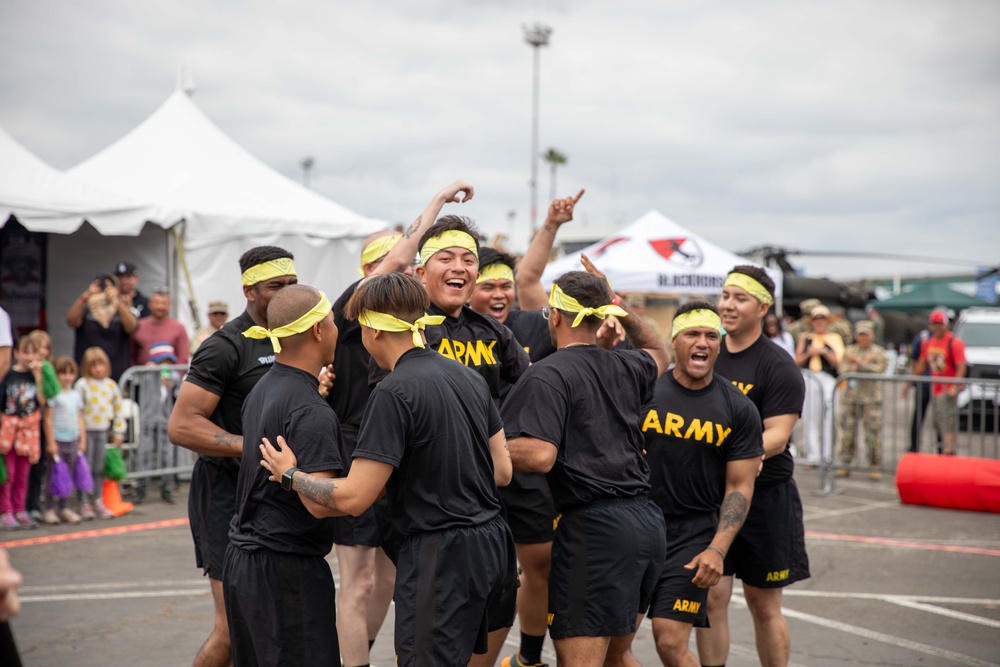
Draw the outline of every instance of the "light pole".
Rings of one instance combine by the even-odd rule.
[[[303,158],[299,163],[303,170],[303,186],[308,189],[309,186],[309,177],[310,171],[314,164],[314,159],[312,156]]]
[[[537,215],[537,184],[539,151],[538,150],[539,120],[539,77],[540,47],[547,46],[552,30],[549,26],[536,22],[532,26],[523,25],[524,39],[534,49],[533,66],[533,118],[531,156],[531,178],[530,182],[531,194],[530,217],[531,233],[532,237],[536,231]]]

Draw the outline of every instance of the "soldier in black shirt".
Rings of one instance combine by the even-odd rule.
[[[236,486],[243,443],[241,411],[245,398],[274,362],[274,352],[269,341],[246,338],[241,333],[253,325],[265,325],[268,302],[280,289],[297,282],[291,252],[272,246],[261,246],[247,251],[240,259],[244,294],[247,298],[246,310],[205,341],[196,352],[170,418],[168,433],[171,442],[200,454],[192,472],[189,494],[189,513],[197,564],[210,578],[215,606],[215,624],[212,633],[196,658],[197,665],[227,665],[231,663],[230,639],[223,599],[222,573],[230,523],[236,508]]]
[[[626,660],[640,613],[645,611],[665,553],[663,514],[648,500],[649,470],[642,453],[640,407],[651,400],[656,378],[665,371],[670,357],[648,326],[613,303],[621,300],[609,292],[606,280],[585,260],[589,272],[569,272],[556,280],[544,311],[558,351],[532,366],[511,392],[502,409],[516,470],[546,472],[559,518],[556,528],[549,585],[549,629],[561,664],[594,665]],[[596,346],[596,332],[603,318],[618,314],[636,350],[610,352]]]
[[[339,664],[334,581],[325,557],[333,545],[333,524],[327,509],[300,495],[293,495],[268,482],[268,473],[260,466],[261,452],[250,446],[241,458],[237,489],[236,513],[232,518],[224,571],[224,591],[235,665]],[[246,335],[273,338],[276,361],[247,397],[242,410],[243,433],[250,443],[282,434],[297,442],[298,467],[317,477],[334,478],[343,470],[339,448],[340,427],[336,415],[317,391],[315,371],[331,358],[338,337],[330,303],[322,293],[303,285],[293,285],[278,292],[268,305],[268,331],[260,327],[248,328]]]
[[[809,577],[801,501],[792,475],[794,464],[787,446],[791,432],[802,410],[805,386],[801,373],[787,353],[763,335],[762,321],[774,300],[774,283],[761,268],[753,266],[737,266],[730,273],[723,287],[719,310],[726,333],[714,371],[729,380],[755,404],[762,422],[765,457],[762,471],[756,481],[752,506],[743,527],[727,554],[724,578],[711,589],[707,604],[710,627],[697,629],[699,653],[702,665],[723,665],[728,657],[729,639],[727,607],[732,593],[733,573],[741,577],[746,602],[752,613],[761,664],[787,664],[790,644],[789,630],[781,611],[781,588]]]
[[[295,490],[336,513],[362,514],[385,487],[393,524],[405,537],[398,559],[395,593],[396,613],[395,642],[399,665],[465,665],[473,652],[482,653],[487,649],[488,604],[516,589],[516,561],[509,529],[501,516],[497,487],[510,481],[511,465],[498,412],[483,378],[462,365],[451,363],[425,346],[419,331],[437,319],[422,316],[428,304],[426,293],[415,280],[399,273],[371,277],[360,285],[346,307],[346,316],[360,320],[364,344],[380,367],[392,372],[371,392],[349,475],[336,483],[297,471],[291,447],[299,447],[279,437],[280,453],[265,440],[263,465],[277,478],[286,479]]]
[[[334,518],[334,539],[340,576],[338,627],[343,664],[350,667],[369,663],[369,650],[380,629],[391,601],[396,568],[384,550],[376,514],[384,500],[357,517],[345,516]],[[328,401],[340,419],[342,431],[341,452],[346,475],[349,469],[366,404],[371,393],[368,383],[370,356],[362,342],[362,330],[359,322],[344,317],[346,305],[357,289],[361,279],[348,287],[334,303],[334,317],[339,333],[333,365],[335,380]],[[371,235],[364,240],[359,271],[363,277],[397,271],[411,275],[420,235],[433,224],[437,215],[446,203],[459,201],[458,195],[464,192],[464,202],[473,196],[473,188],[460,180],[438,192],[410,228],[402,234],[385,231]]]
[[[644,408],[642,427],[650,470],[651,497],[662,510],[666,524],[667,555],[649,610],[657,650],[664,665],[698,664],[688,646],[692,626],[707,626],[705,604],[709,590],[723,575],[725,555],[746,518],[763,452],[760,418],[753,404],[727,380],[713,374],[713,366],[719,354],[722,326],[717,311],[707,303],[695,301],[682,305],[673,319],[671,348],[676,365],[657,381],[653,402]]]

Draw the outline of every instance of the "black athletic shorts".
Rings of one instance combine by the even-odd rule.
[[[210,578],[221,581],[226,550],[229,544],[230,524],[236,512],[236,489],[239,469],[232,469],[210,463],[199,457],[192,470],[188,499],[189,523],[195,546],[196,563]]]
[[[264,549],[249,552],[231,544],[227,549],[223,582],[223,588],[234,662],[238,666],[317,665],[340,665],[336,620],[335,585],[329,565],[323,557],[284,554]]]
[[[508,523],[511,529],[516,544],[538,544],[552,541],[554,536],[554,521],[556,513],[551,493],[544,473],[514,473],[510,485],[499,489],[501,497],[506,507]]]
[[[794,480],[790,479],[775,485],[755,488],[751,506],[744,524],[729,550],[725,563],[725,574],[738,576],[745,584],[761,588],[780,588],[810,577],[809,564],[805,546],[803,512],[800,497]]]
[[[356,546],[379,547],[382,543],[375,507],[374,505],[357,517],[350,516],[334,517],[334,543],[343,546]]]
[[[685,565],[707,548],[716,534],[718,522],[718,514],[707,513],[690,515],[683,517],[665,517],[667,550],[663,568],[653,594],[648,615],[652,618],[664,618],[690,624],[696,627],[709,627],[705,604],[710,589],[697,587],[692,581],[698,571],[684,569]]]
[[[666,546],[664,521],[661,511],[645,497],[599,501],[561,515],[556,528],[549,581],[549,634],[554,640],[577,636],[612,637],[626,636],[634,632],[637,615],[647,609],[664,560]]]
[[[479,526],[450,529],[407,536],[402,545],[397,566],[395,590],[395,645],[399,667],[425,665],[465,667],[473,653],[486,653],[490,621],[488,609],[495,600],[517,592],[516,556],[510,529],[502,518],[497,517]]]

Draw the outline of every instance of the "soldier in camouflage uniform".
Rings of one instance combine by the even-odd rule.
[[[882,420],[882,399],[880,382],[875,380],[850,379],[841,396],[840,422],[841,430],[841,457],[842,465],[837,472],[838,477],[849,476],[849,468],[855,457],[855,445],[859,419],[863,422],[870,466],[869,477],[874,480],[881,479],[880,464],[880,432]],[[874,344],[874,323],[868,320],[861,320],[855,326],[856,343],[848,346],[839,367],[839,373],[856,372],[882,374],[888,365],[884,348]]]
[[[812,332],[812,325],[809,315],[815,307],[821,305],[820,299],[811,298],[800,301],[800,318],[789,324],[786,330],[791,336],[797,345],[799,339],[804,333]]]
[[[840,335],[844,342],[845,346],[850,345],[854,340],[852,332],[851,324],[846,315],[846,310],[842,307],[836,307],[831,310],[831,316],[829,326],[829,330]]]

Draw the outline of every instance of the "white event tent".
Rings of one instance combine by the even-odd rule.
[[[177,317],[190,326],[193,316],[181,303],[194,302],[201,311],[210,300],[223,299],[229,301],[231,318],[239,314],[245,302],[239,282],[238,258],[245,250],[260,245],[278,245],[294,253],[300,281],[329,292],[332,299],[355,278],[362,238],[387,226],[386,222],[361,216],[307,189],[276,172],[231,140],[203,114],[185,91],[178,89],[145,121],[114,144],[70,170],[69,174],[91,183],[110,188],[183,214],[184,222],[180,225],[182,273],[176,284]],[[155,287],[143,278],[139,289]],[[184,263],[190,280],[183,278]]]
[[[182,219],[178,212],[152,206],[93,185],[54,169],[25,148],[5,131],[0,128],[0,227],[4,227],[3,255],[0,260],[3,283],[3,305],[16,324],[29,328],[47,325],[57,351],[72,350],[72,331],[63,324],[63,318],[72,302],[98,273],[111,273],[116,262],[128,256],[148,268],[148,280],[168,282],[171,247],[167,229]],[[48,233],[46,241],[16,235],[7,225],[12,216],[30,232]],[[43,298],[48,321],[38,319]]]
[[[568,271],[583,270],[579,255],[584,252],[599,270],[605,273],[617,293],[679,295],[719,295],[729,271],[736,265],[751,263],[747,259],[725,250],[709,242],[656,211],[650,211],[636,221],[610,236],[579,251],[559,258],[548,265],[542,276],[542,282],[548,290],[554,279]],[[782,273],[768,268],[768,273],[775,282],[778,303],[781,297]]]

